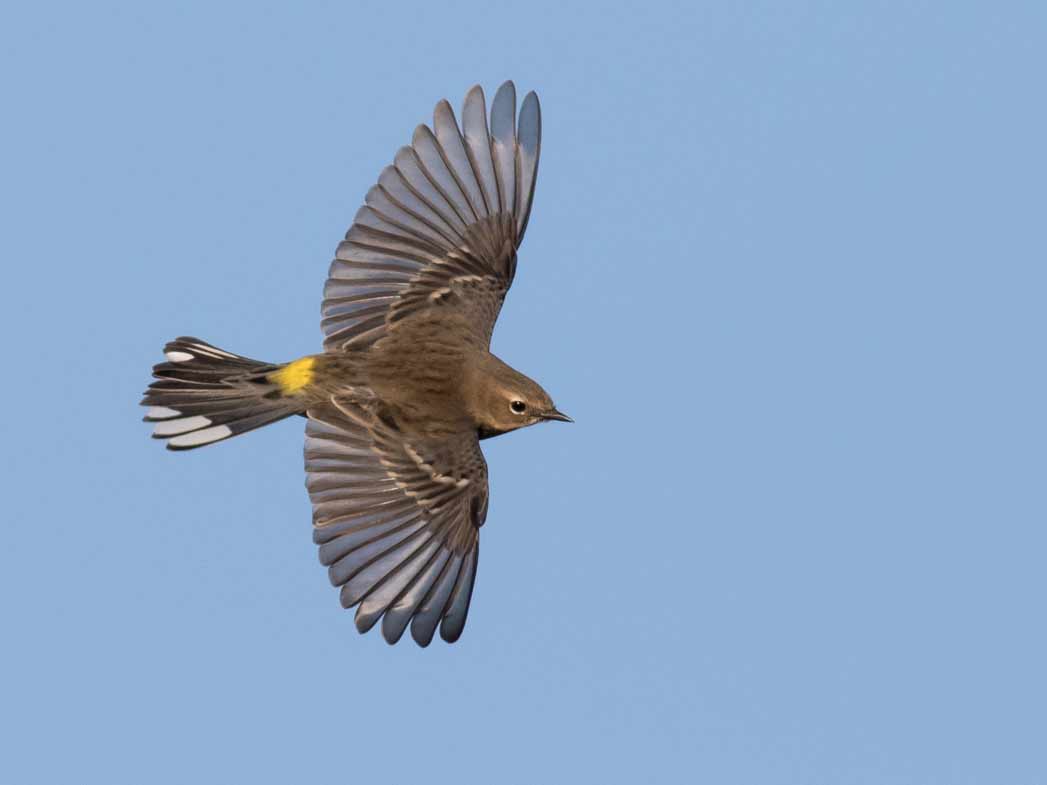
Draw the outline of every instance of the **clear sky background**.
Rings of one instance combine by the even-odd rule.
[[[0,782],[194,783],[247,782],[994,784],[1047,783],[1047,497],[1046,241],[1047,15],[1041,3],[648,3],[644,9],[607,3],[123,4],[6,4],[0,16],[3,397],[0,722]],[[316,559],[302,469],[302,421],[292,421],[192,454],[170,454],[148,436],[137,402],[166,339],[190,333],[248,355],[277,361],[320,350],[320,291],[334,248],[378,173],[442,96],[456,105],[476,81],[492,92],[505,77],[541,94],[545,131],[536,200],[516,279],[495,333],[494,351],[544,385],[578,424],[541,426],[485,443],[493,491],[476,591],[463,640],[426,649],[358,634]]]

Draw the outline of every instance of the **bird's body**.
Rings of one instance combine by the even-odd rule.
[[[446,319],[428,313],[408,319],[397,331],[368,348],[354,352],[311,355],[281,366],[266,375],[277,386],[283,400],[294,400],[302,414],[334,396],[369,410],[392,428],[410,438],[433,438],[474,431],[481,440],[519,427],[518,416],[502,417],[498,405],[492,401],[490,391],[510,386],[528,392],[539,404],[535,410],[558,419],[551,401],[542,400],[541,387],[462,334],[455,316]]]
[[[420,125],[411,147],[403,148],[370,191],[331,266],[323,304],[325,352],[282,364],[268,364],[235,355],[194,338],[180,338],[164,347],[169,361],[153,368],[156,380],[143,399],[156,437],[168,439],[169,449],[188,449],[210,444],[299,413],[308,419],[306,445],[307,486],[313,503],[314,537],[345,607],[357,606],[357,627],[364,632],[381,619],[384,636],[395,643],[410,623],[413,639],[426,646],[438,627],[446,641],[456,640],[464,627],[478,559],[478,532],[488,514],[487,469],[478,441],[545,420],[566,420],[539,385],[500,360],[488,350],[494,324],[516,270],[516,251],[527,223],[538,163],[540,122],[537,98],[529,93],[516,123],[514,87],[506,82],[494,98],[489,131],[482,90],[474,87],[466,97],[460,130],[447,102],[437,104],[433,130]]]

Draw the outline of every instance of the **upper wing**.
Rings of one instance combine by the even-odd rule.
[[[539,101],[533,91],[524,98],[517,123],[515,87],[511,81],[503,84],[494,97],[488,126],[483,90],[475,85],[465,97],[461,130],[446,99],[434,109],[433,129],[418,125],[411,146],[402,147],[367,195],[331,265],[322,307],[325,351],[369,344],[381,337],[392,322],[437,303],[457,308],[476,329],[477,335],[488,342],[503,299],[515,274],[516,251],[523,237],[531,207],[539,159],[541,128]]]
[[[478,560],[478,530],[487,516],[487,467],[474,432],[437,440],[425,439],[409,441],[361,407],[334,397],[326,404],[310,409],[305,452],[308,487],[314,511],[314,538],[333,585],[341,587],[341,604],[347,608],[357,605],[356,626],[365,633],[384,615],[381,632],[389,643],[397,642],[410,622],[412,636],[419,645],[428,646],[439,623],[441,636],[449,643],[459,639],[466,621]]]

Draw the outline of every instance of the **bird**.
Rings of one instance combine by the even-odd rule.
[[[355,626],[363,634],[380,622],[382,637],[394,645],[409,628],[415,643],[426,648],[437,633],[449,644],[459,640],[465,626],[478,567],[479,533],[489,510],[488,468],[479,442],[545,421],[573,422],[538,383],[499,359],[490,350],[492,331],[517,269],[517,255],[531,212],[541,147],[541,110],[536,92],[528,92],[517,111],[516,85],[508,80],[497,89],[488,111],[484,92],[478,84],[465,94],[460,125],[447,99],[436,104],[431,127],[422,123],[370,189],[331,261],[321,306],[323,351],[283,363],[269,363],[236,354],[191,336],[169,341],[142,401],[154,436],[175,452],[208,446],[292,416],[305,417],[305,473],[312,510],[314,543],[345,608],[355,608]]]

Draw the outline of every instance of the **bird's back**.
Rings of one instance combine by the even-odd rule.
[[[471,328],[456,314],[438,309],[429,309],[402,321],[381,340],[375,343],[364,355],[364,372],[370,389],[400,429],[406,432],[450,432],[474,428],[466,395],[471,370],[489,353],[477,340]]]

